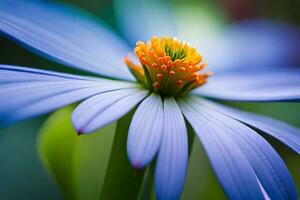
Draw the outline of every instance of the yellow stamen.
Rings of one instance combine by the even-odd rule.
[[[169,71],[169,76],[173,76],[177,73],[175,71]]]
[[[153,84],[153,88],[156,90],[158,90],[160,88],[160,84],[158,82],[154,82]]]
[[[206,83],[209,76],[213,73],[209,71],[200,74],[200,70],[204,70],[207,64],[203,59],[202,55],[198,54],[195,48],[191,47],[188,43],[184,42],[172,37],[164,37],[160,38],[156,37],[152,37],[150,41],[146,43],[139,41],[136,44],[134,51],[142,66],[134,64],[130,61],[128,57],[124,58],[126,63],[137,80],[146,85],[146,79],[152,86],[152,90],[163,95],[168,95],[179,96],[187,93],[191,90]]]
[[[165,64],[161,66],[161,70],[163,71],[167,71],[167,69],[168,69],[166,65]]]
[[[158,80],[162,80],[163,79],[163,75],[159,73],[158,75],[157,73],[157,78]]]

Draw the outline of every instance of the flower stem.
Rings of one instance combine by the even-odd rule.
[[[126,145],[128,129],[132,118],[133,112],[126,115],[117,122],[116,132],[108,165],[105,178],[100,197],[101,200],[112,199],[137,199],[142,183],[145,170],[141,170],[137,172],[131,165],[129,161],[127,156]]]

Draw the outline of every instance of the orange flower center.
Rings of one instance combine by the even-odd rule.
[[[165,96],[183,96],[193,89],[206,83],[208,77],[212,75],[212,72],[208,71],[200,73],[207,65],[207,62],[203,61],[202,56],[197,53],[196,49],[190,46],[189,44],[172,37],[164,37],[160,38],[156,37],[152,37],[150,41],[146,43],[138,41],[134,50],[134,51],[140,62],[140,64],[134,64],[127,55],[125,58],[125,62],[136,79],[143,84],[150,90]]]

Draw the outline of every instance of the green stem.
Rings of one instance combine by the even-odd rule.
[[[142,184],[144,174],[144,170],[138,171],[134,170],[129,161],[127,155],[126,147],[127,135],[129,127],[133,112],[131,112],[125,116],[118,121],[114,140],[105,178],[100,197],[101,200],[128,199],[137,199],[139,194],[140,188]]]
[[[143,183],[140,192],[138,200],[155,200],[154,182],[154,178],[155,168],[156,160],[153,160],[149,166],[148,164],[148,166],[145,173]]]
[[[194,131],[192,127],[187,120],[185,120],[186,124],[187,131],[188,135],[188,147],[189,157],[190,157],[194,142],[195,136],[195,135]]]

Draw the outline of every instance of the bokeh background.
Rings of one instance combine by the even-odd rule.
[[[0,198],[4,200],[8,200],[63,199],[62,193],[44,168],[39,158],[37,147],[37,140],[39,131],[47,116],[42,116],[37,118],[24,121],[10,127],[0,129]],[[184,12],[195,12],[194,7],[199,7],[206,17],[204,19],[206,24],[212,24],[215,26],[221,26],[239,21],[239,20],[257,18],[264,18],[289,24],[295,26],[300,26],[300,14],[299,10],[300,4],[300,0],[214,0],[200,0],[196,1],[186,0],[172,0],[171,3],[175,8],[182,6],[186,7]],[[187,182],[181,199],[220,199],[225,198],[223,193],[215,178],[200,144],[196,142],[189,165]],[[21,47],[1,36],[0,37],[0,63],[34,67],[59,71],[77,73],[81,72],[58,65],[33,54]],[[300,104],[294,103],[266,103],[268,104],[254,103],[242,104],[236,103],[231,103],[231,105],[247,110],[253,111],[277,118],[300,127]],[[109,0],[60,0],[60,2],[79,7],[99,17],[114,28],[118,32],[120,29],[117,24],[117,19],[114,8],[116,2]],[[300,158],[287,148],[270,138],[267,138],[281,155],[288,166],[293,176],[298,188],[298,194],[300,191]],[[110,132],[112,128],[105,131]]]

